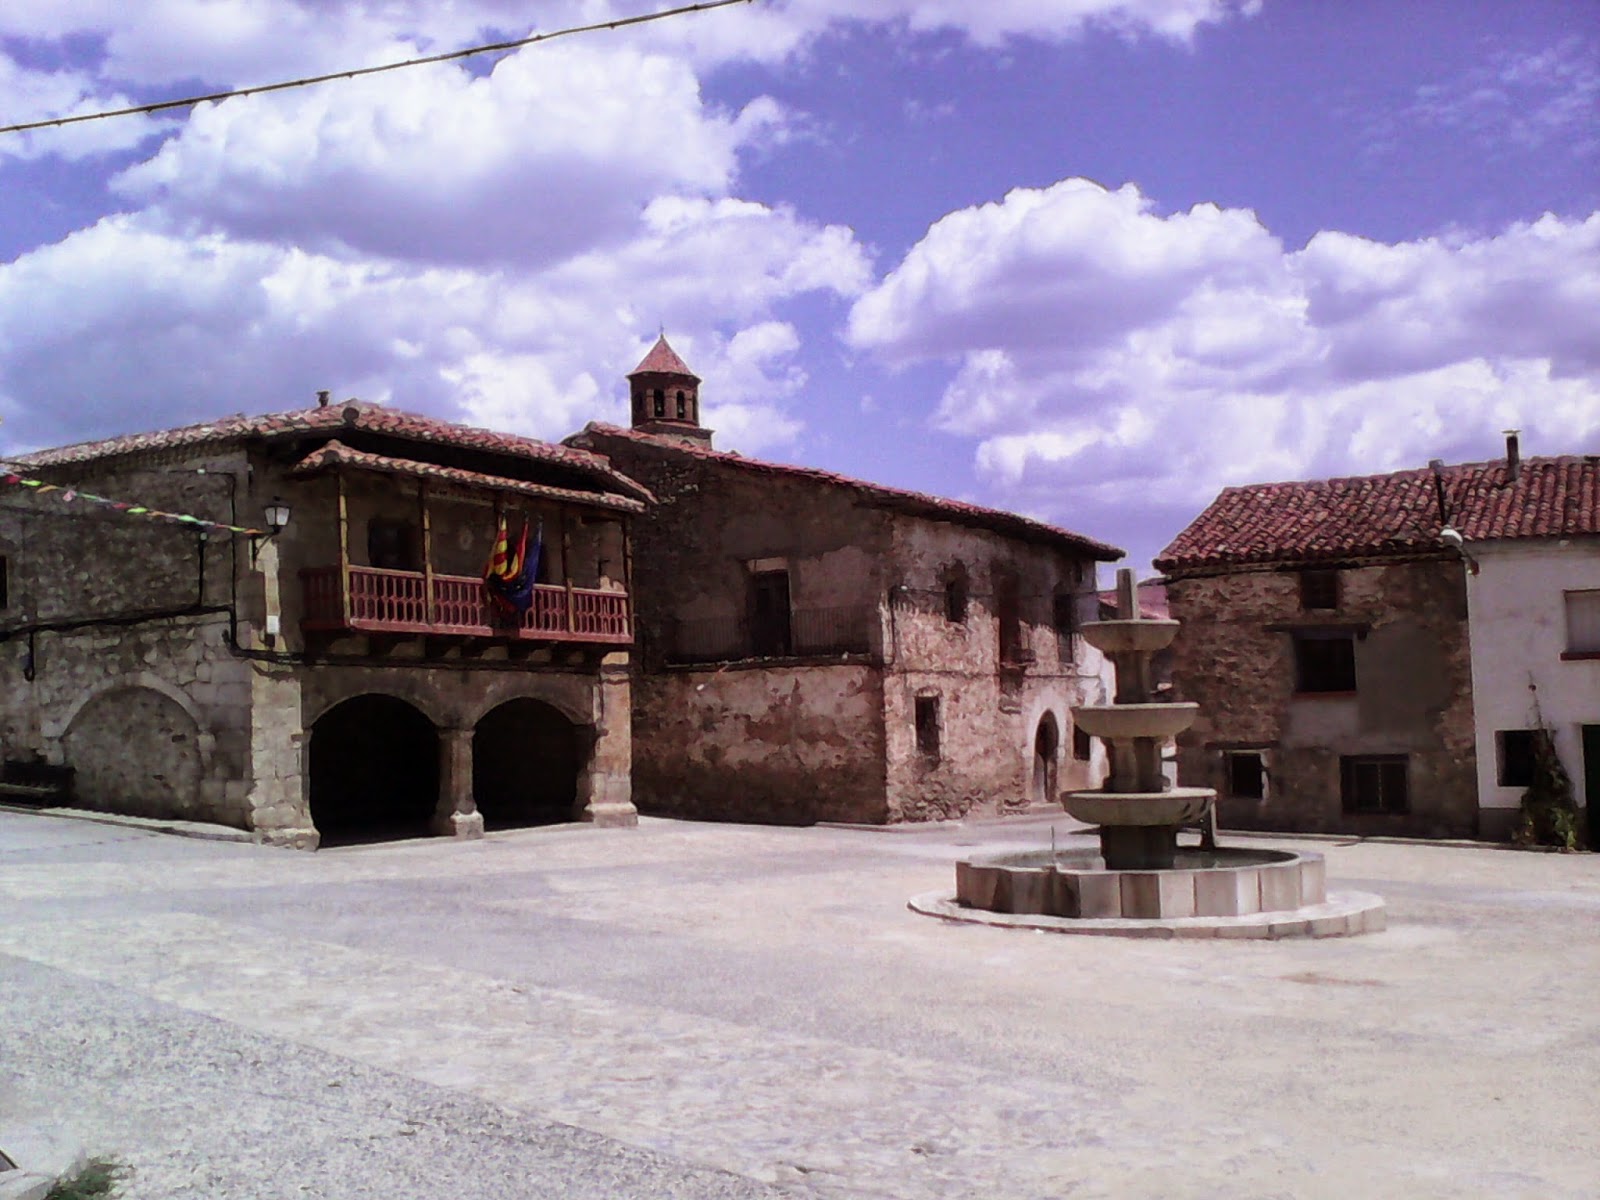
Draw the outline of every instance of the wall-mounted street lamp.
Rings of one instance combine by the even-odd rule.
[[[251,540],[252,563],[255,559],[262,543],[279,535],[288,524],[290,517],[290,507],[279,498],[275,496],[264,508],[263,512],[266,529],[264,534],[253,536]]]
[[[1470,574],[1476,576],[1479,572],[1479,565],[1477,561],[1466,549],[1465,539],[1459,531],[1450,525],[1446,525],[1440,530],[1439,541],[1446,547],[1455,551],[1462,559],[1466,565]]]

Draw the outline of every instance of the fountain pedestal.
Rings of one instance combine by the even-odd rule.
[[[1099,829],[1099,850],[1047,850],[958,861],[956,895],[932,893],[912,898],[912,909],[945,919],[1066,932],[1123,936],[1236,937],[1340,936],[1378,931],[1386,926],[1382,899],[1365,893],[1327,893],[1322,855],[1275,850],[1177,847],[1177,830],[1202,819],[1216,796],[1212,789],[1169,785],[1162,772],[1161,747],[1164,740],[1189,728],[1198,715],[1195,703],[1152,703],[1150,658],[1176,636],[1178,621],[1137,619],[1131,571],[1118,572],[1120,619],[1084,625],[1082,635],[1115,663],[1117,684],[1114,704],[1073,707],[1079,729],[1107,743],[1111,769],[1102,788],[1065,792],[1060,799],[1067,813]]]
[[[1161,770],[1161,747],[1164,740],[1188,728],[1197,717],[1198,706],[1192,703],[1153,703],[1150,691],[1150,658],[1171,643],[1179,627],[1175,620],[1144,620],[1133,617],[1084,625],[1082,632],[1087,641],[1112,659],[1116,667],[1117,689],[1114,705],[1073,707],[1073,717],[1082,731],[1107,742],[1111,771],[1101,790],[1065,792],[1060,799],[1068,814],[1099,827],[1102,856],[1109,870],[1171,869],[1174,865],[1179,827],[1202,818],[1215,796],[1211,789],[1170,787]]]

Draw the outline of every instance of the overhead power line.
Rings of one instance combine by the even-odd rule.
[[[571,35],[616,29],[756,1],[752,0],[706,0],[653,13],[560,29],[512,40],[476,46],[455,51],[397,62],[318,75],[99,112],[0,126],[0,134],[15,133],[125,116],[154,113],[166,110],[191,107],[204,102],[285,90],[419,66],[458,60],[479,55],[506,51]]]

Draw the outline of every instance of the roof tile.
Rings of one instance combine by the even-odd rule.
[[[819,469],[770,462],[603,423],[592,422],[579,434],[632,441],[757,473],[807,480],[848,488],[878,506],[1022,536],[1064,542],[1100,561],[1113,561],[1124,557],[1124,550],[1077,533],[1009,512],[860,480]]]
[[[1505,460],[1444,466],[1438,476],[1444,492],[1445,519],[1441,519],[1434,472],[1428,468],[1370,476],[1229,487],[1155,559],[1156,568],[1166,571],[1215,566],[1412,554],[1440,550],[1439,531],[1449,523],[1469,541],[1600,534],[1600,455],[1523,459],[1516,480],[1509,480]]]

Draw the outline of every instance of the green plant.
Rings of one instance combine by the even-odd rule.
[[[44,1200],[104,1200],[115,1195],[126,1171],[124,1166],[111,1159],[97,1157],[92,1159],[74,1176],[58,1181],[46,1195]]]
[[[1553,731],[1542,726],[1535,731],[1533,742],[1533,779],[1521,801],[1521,820],[1515,839],[1522,844],[1555,846],[1567,849],[1578,849],[1581,843],[1582,828],[1575,802],[1572,781],[1555,751]]]

